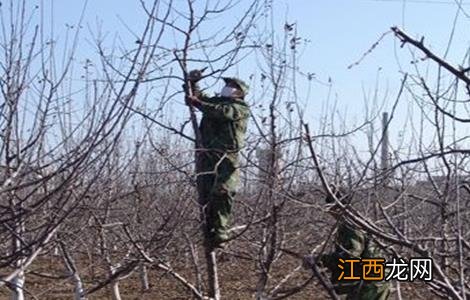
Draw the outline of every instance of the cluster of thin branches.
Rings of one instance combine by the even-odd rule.
[[[76,300],[107,290],[114,300],[122,297],[119,283],[138,280],[142,293],[158,288],[162,278],[181,288],[178,292],[200,299],[219,299],[230,292],[221,288],[229,272],[237,272],[244,287],[243,294],[258,299],[285,299],[296,294],[306,296],[315,293],[337,297],[324,270],[315,265],[305,265],[305,257],[317,257],[332,248],[336,224],[324,208],[324,197],[336,197],[331,187],[341,185],[353,201],[343,207],[343,213],[380,246],[386,257],[428,257],[433,259],[433,281],[425,283],[427,292],[446,298],[465,299],[468,294],[468,235],[470,228],[467,219],[470,184],[467,168],[469,150],[465,149],[466,136],[457,127],[469,120],[457,112],[467,108],[468,86],[468,69],[455,67],[398,28],[391,30],[404,45],[408,44],[437,66],[437,81],[422,76],[418,67],[404,75],[389,113],[384,117],[381,130],[374,129],[382,112],[377,108],[368,111],[361,124],[349,124],[330,99],[315,99],[327,103],[318,123],[313,124],[306,108],[313,96],[304,92],[314,86],[326,86],[312,73],[300,69],[299,64],[306,42],[300,35],[296,24],[286,22],[279,32],[273,22],[273,4],[269,1],[186,1],[183,5],[167,1],[140,1],[145,24],[135,43],[123,48],[109,47],[99,30],[93,35],[97,59],[86,59],[84,80],[76,83],[75,58],[80,51],[81,25],[70,28],[72,39],[62,48],[42,20],[41,8],[29,7],[28,1],[12,1],[1,6],[0,85],[3,100],[0,105],[0,286],[17,299],[28,297],[40,299],[52,293],[61,284],[67,281]],[[252,108],[247,145],[241,154],[241,182],[232,220],[231,239],[228,248],[215,252],[204,243],[194,167],[197,144],[197,114],[189,109],[190,121],[182,117],[184,92],[181,88],[191,68],[206,67],[205,82],[231,72],[248,61],[256,63],[256,70],[249,78],[252,89],[248,100]],[[411,99],[420,109],[419,121],[413,123],[412,142],[395,145],[389,141],[399,104]],[[236,10],[235,22],[221,29],[211,25]],[[401,297],[409,293],[394,281],[394,294]],[[42,283],[39,289],[27,286],[32,278]],[[456,78],[448,84],[441,72],[448,72]],[[238,268],[226,268],[226,262],[235,262]],[[64,57],[62,64],[56,61],[59,55]],[[160,296],[171,292],[160,289]],[[170,35],[175,44],[167,42]]]

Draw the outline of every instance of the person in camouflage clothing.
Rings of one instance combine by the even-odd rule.
[[[196,83],[200,78],[198,71],[191,71],[189,78],[192,83],[192,89],[193,95],[187,97],[188,105],[192,105],[202,112],[202,118],[199,126],[203,147],[197,164],[198,184],[205,210],[204,210],[210,239],[213,247],[220,247],[229,239],[228,232],[228,226],[239,178],[238,161],[239,151],[244,145],[244,141],[250,110],[244,99],[248,91],[248,86],[242,80],[235,78],[223,78],[225,84],[219,96],[210,97],[201,91]]]
[[[388,282],[382,281],[349,280],[338,280],[342,272],[345,274],[351,274],[350,263],[343,264],[344,268],[342,271],[338,266],[340,259],[382,258],[379,252],[377,246],[372,243],[367,233],[356,227],[341,210],[332,196],[327,196],[326,201],[330,206],[329,211],[337,220],[337,230],[335,238],[335,248],[332,253],[323,255],[319,258],[320,263],[326,267],[331,273],[331,280],[336,293],[340,296],[340,299],[349,300],[385,300],[389,298],[390,292],[390,287]],[[338,200],[347,205],[350,201],[343,191],[335,190],[335,194]],[[362,270],[358,266],[353,269],[360,273],[354,272],[354,275],[362,275]]]

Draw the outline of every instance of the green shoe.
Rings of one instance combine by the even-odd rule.
[[[227,234],[215,234],[212,239],[212,247],[214,248],[218,248],[222,249],[226,247],[225,246],[229,238]]]

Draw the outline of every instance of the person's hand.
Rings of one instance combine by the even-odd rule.
[[[197,106],[200,102],[199,98],[195,96],[187,96],[186,99],[186,104],[189,106]]]
[[[331,263],[331,259],[329,254],[321,254],[317,256],[311,255],[307,255],[303,257],[302,266],[306,269],[310,269],[314,267],[315,265],[321,268],[326,267],[328,267]]]
[[[194,83],[199,81],[202,77],[202,71],[197,69],[189,72],[188,76],[188,80]]]
[[[302,267],[305,269],[312,269],[312,268],[316,263],[317,265],[316,258],[316,257],[312,255],[307,255],[303,257],[302,263]]]

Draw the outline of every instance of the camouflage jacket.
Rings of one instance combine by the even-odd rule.
[[[332,253],[323,255],[321,259],[324,264],[332,273],[332,281],[336,282],[342,270],[338,268],[339,259],[357,259],[371,257],[369,241],[364,233],[360,230],[356,229],[351,225],[344,221],[340,221],[338,227],[335,240],[335,249]],[[344,271],[350,272],[349,267]]]
[[[343,264],[344,269],[340,269],[338,265],[340,259],[381,258],[380,252],[376,244],[371,241],[366,233],[343,219],[339,221],[338,229],[335,240],[335,249],[333,253],[324,255],[320,258],[322,262],[331,272],[331,279],[336,292],[341,295],[346,294],[350,295],[349,299],[356,299],[360,300],[371,299],[387,299],[389,294],[387,283],[382,281],[365,281],[359,280],[337,281],[341,273],[348,274],[353,274],[360,277],[363,268],[358,267],[354,268],[354,273],[350,268],[350,263]]]
[[[196,90],[195,94],[201,101],[197,108],[202,112],[203,116],[199,128],[201,133],[203,146],[208,149],[213,149],[225,152],[238,152],[244,145],[244,141],[248,119],[250,112],[248,105],[241,99],[225,97],[209,97],[202,93]]]

